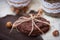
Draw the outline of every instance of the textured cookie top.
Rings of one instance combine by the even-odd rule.
[[[42,34],[46,33],[44,32],[46,29],[45,30],[43,29],[44,31],[41,30],[41,27],[43,28],[43,27],[48,27],[47,29],[49,29],[50,25],[49,21],[46,20],[47,20],[41,17],[41,16],[37,16],[37,15],[36,16],[32,14],[29,14],[30,17],[21,16],[21,17],[20,16],[18,20],[15,21],[15,22],[13,23],[12,30],[14,27],[19,27],[19,29],[20,31],[23,30],[22,32],[25,32],[26,31],[26,32],[29,32],[27,33],[29,37],[33,33],[34,36],[37,35],[36,33],[40,34],[41,33]],[[22,29],[20,30],[20,29]],[[35,32],[37,32],[35,33]],[[11,32],[11,31],[10,31]]]

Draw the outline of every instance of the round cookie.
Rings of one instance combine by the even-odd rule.
[[[14,22],[13,27],[17,27],[17,28],[20,32],[24,33],[29,36],[37,36],[41,34],[45,34],[47,31],[48,33],[48,31],[50,28],[50,22],[43,18],[44,17],[30,15],[29,16],[27,15],[28,16],[23,16],[18,19],[18,20]]]

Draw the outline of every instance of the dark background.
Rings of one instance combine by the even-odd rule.
[[[14,21],[18,19],[18,16],[7,15],[6,17],[0,18],[0,40],[43,40],[41,36],[35,37],[28,37],[28,36],[23,34],[19,32],[15,29],[9,34],[10,29],[7,28],[6,25],[7,22],[10,21],[13,23]]]

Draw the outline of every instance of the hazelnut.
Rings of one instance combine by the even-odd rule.
[[[20,10],[19,9],[15,9],[15,13],[18,14]]]
[[[25,7],[21,10],[24,10],[25,13],[28,9],[28,7]]]
[[[14,13],[15,9],[14,6],[13,8],[12,6],[11,9]]]
[[[6,25],[7,28],[11,28],[12,27],[12,23],[11,22],[7,22]]]
[[[38,11],[38,14],[37,15],[39,16],[43,14],[43,9],[40,8]]]
[[[54,37],[59,36],[59,32],[60,31],[56,30],[53,32],[53,36],[56,36]]]

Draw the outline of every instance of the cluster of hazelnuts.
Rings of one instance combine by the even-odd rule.
[[[17,14],[22,13],[20,12],[25,13],[26,13],[26,12],[28,9],[28,7],[25,7],[21,9],[19,8],[11,7],[11,10]]]

